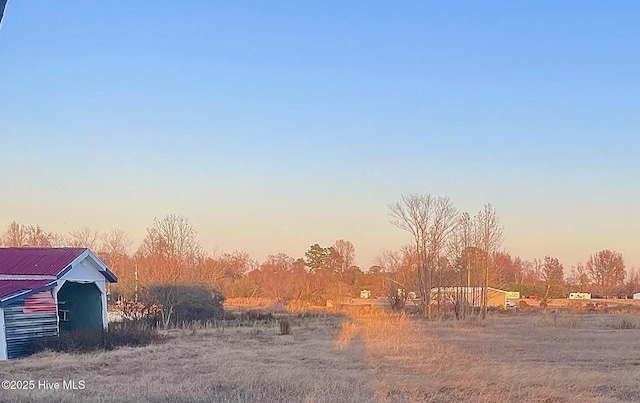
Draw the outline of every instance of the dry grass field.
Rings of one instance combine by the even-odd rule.
[[[171,340],[164,344],[81,355],[46,352],[21,360],[0,362],[0,379],[45,381],[52,383],[72,380],[85,382],[82,390],[0,390],[0,402],[247,402],[460,402],[623,402],[640,401],[640,316],[585,314],[580,315],[508,313],[492,315],[487,321],[476,320],[431,322],[399,316],[362,317],[356,318],[317,314],[307,318],[291,316],[291,335],[280,335],[277,324],[267,324],[170,331]]]

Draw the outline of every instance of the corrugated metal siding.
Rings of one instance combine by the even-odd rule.
[[[30,346],[30,339],[41,337],[54,337],[58,335],[57,318],[57,313],[24,313],[24,308],[25,300],[7,304],[4,308],[5,329],[7,349],[7,355],[9,359],[23,357],[32,353]]]

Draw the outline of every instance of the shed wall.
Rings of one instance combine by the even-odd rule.
[[[31,353],[30,342],[31,339],[42,337],[55,337],[58,333],[57,313],[55,311],[51,312],[31,312],[25,308],[25,300],[21,300],[9,304],[4,307],[4,318],[7,358],[18,358],[26,356]]]
[[[491,290],[491,288],[488,292],[488,298],[489,296],[487,303],[488,306],[500,307],[504,308],[506,304],[506,292],[504,292],[496,290]]]

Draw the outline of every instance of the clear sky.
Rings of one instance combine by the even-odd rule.
[[[640,172],[640,3],[631,1],[406,2],[373,0],[344,2],[264,1],[73,1],[39,2],[11,0],[0,31],[0,228],[15,220],[61,233],[86,226],[102,231],[121,227],[137,245],[154,219],[172,213],[189,216],[205,249],[223,251],[244,250],[260,261],[269,253],[285,252],[300,258],[313,242],[326,246],[341,238],[354,242],[359,266],[368,268],[377,254],[409,242],[408,235],[389,224],[387,207],[403,194],[420,193],[449,196],[458,209],[474,214],[488,201],[494,205],[504,225],[505,249],[526,259],[556,256],[567,269],[603,248],[623,252],[627,266],[640,266],[639,236]]]

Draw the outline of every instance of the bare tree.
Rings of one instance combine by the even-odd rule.
[[[503,240],[503,230],[494,208],[491,204],[486,204],[476,217],[477,240],[478,246],[487,256],[491,256],[502,244]],[[482,318],[486,318],[488,307],[488,289],[490,262],[488,258],[484,263],[483,299],[483,309]]]
[[[232,278],[239,278],[250,271],[259,268],[259,263],[252,259],[248,253],[244,251],[237,251],[237,250],[231,253],[224,253],[220,256],[220,260],[224,263],[225,269],[225,276]]]
[[[432,276],[437,275],[437,281],[438,285],[437,290],[438,309],[440,310],[443,304],[441,290],[445,283],[443,273],[448,268],[449,264],[445,256],[446,249],[450,237],[454,234],[454,230],[457,224],[456,219],[458,215],[457,211],[453,206],[449,198],[445,197],[437,197],[434,202],[433,214],[432,215],[433,219],[428,231],[429,235],[429,240],[427,248],[428,252],[428,259],[431,268]]]
[[[633,294],[637,292],[640,288],[640,274],[637,269],[632,267],[631,269],[627,271],[627,276],[625,285],[626,293],[629,294]]]
[[[417,255],[412,245],[402,246],[398,251],[386,250],[374,260],[376,267],[380,268],[379,278],[382,282],[382,290],[387,293],[392,299],[398,296],[398,288],[405,290],[402,296],[404,299],[408,297],[408,291],[418,289],[417,285]]]
[[[35,226],[31,225],[27,227],[27,242],[30,246],[37,247],[51,247],[51,234],[45,231],[38,225]]]
[[[447,254],[451,259],[455,259],[461,256],[464,250],[473,246],[473,224],[468,213],[465,212],[460,214],[453,228],[452,234],[448,239],[447,250]]]
[[[102,235],[102,242],[99,248],[99,254],[101,258],[109,267],[114,268],[115,266],[119,266],[119,262],[125,257],[128,256],[132,243],[132,242],[122,230],[115,228],[108,233]]]
[[[96,231],[88,227],[84,227],[78,230],[74,230],[69,233],[70,239],[70,246],[77,247],[87,248],[93,251],[97,251],[98,245],[99,247],[100,234]]]
[[[346,241],[342,239],[338,239],[333,246],[333,247],[340,256],[342,265],[342,272],[349,269],[354,263],[356,254],[354,245],[350,241]]]
[[[398,271],[402,263],[403,259],[401,251],[385,250],[382,254],[375,257],[374,260],[374,264],[379,267],[380,267],[383,272],[392,273]]]
[[[618,292],[623,286],[626,275],[625,265],[621,253],[609,250],[603,250],[591,256],[587,262],[585,268],[587,273],[591,279],[596,292],[606,295],[612,295]]]
[[[471,263],[473,260],[466,256],[477,248],[477,234],[476,221],[471,219],[470,215],[466,211],[459,216],[459,217],[449,242],[449,255],[451,259],[459,260],[461,259]],[[467,263],[464,268],[465,280],[463,282],[467,287],[471,286],[470,277],[471,279],[471,267]]]
[[[434,205],[433,220],[429,228],[429,249],[434,258],[438,259],[442,256],[448,243],[454,232],[458,223],[457,221],[458,213],[449,198],[445,197],[439,197],[435,199]]]
[[[451,235],[448,240],[447,249],[447,256],[453,263],[454,268],[457,272],[458,276],[458,284],[461,286],[456,294],[456,301],[455,305],[457,318],[461,313],[463,318],[469,314],[471,306],[476,299],[475,293],[470,293],[472,282],[472,265],[477,261],[476,256],[476,240],[477,242],[475,223],[467,212],[463,212],[458,218]]]
[[[52,233],[50,234],[50,238],[51,246],[54,247],[67,247],[72,246],[72,243],[71,238],[68,234]]]
[[[28,225],[18,224],[17,222],[13,221],[9,226],[3,237],[2,242],[4,246],[13,247],[51,247],[51,234],[46,232],[38,225]]]
[[[590,284],[590,280],[586,270],[583,264],[579,262],[575,268],[575,269],[577,277],[577,283],[579,287],[579,291],[582,292],[586,292],[588,289]]]
[[[27,243],[27,236],[24,225],[19,224],[14,220],[9,226],[3,237],[3,242],[4,246],[13,247],[19,247]]]
[[[103,234],[102,239],[102,245],[100,249],[104,252],[114,256],[119,256],[126,255],[129,253],[132,242],[127,236],[125,232],[117,228],[113,228],[109,233]]]
[[[294,275],[293,271],[294,259],[283,252],[277,254],[267,256],[266,260],[260,266],[261,291],[263,296],[280,300],[289,298],[293,295],[294,289]]]
[[[427,261],[428,230],[433,207],[433,197],[430,195],[412,195],[406,196],[401,196],[401,200],[389,206],[390,211],[391,223],[399,228],[409,232],[413,238],[413,243],[417,259],[417,280],[420,295],[423,302],[424,312],[428,319],[430,316],[430,292],[432,285],[430,272],[428,272]]]
[[[192,276],[185,271],[194,269],[204,258],[204,253],[199,243],[196,239],[197,233],[186,217],[174,215],[169,215],[161,220],[155,219],[153,225],[147,229],[147,235],[140,246],[139,253],[146,261],[147,271],[154,271],[146,274],[153,277],[155,281],[169,282]]]
[[[412,235],[418,262],[417,274],[419,291],[423,302],[424,312],[427,318],[431,318],[431,291],[434,280],[434,276],[441,264],[447,238],[455,227],[455,221],[457,213],[449,198],[443,197],[434,197],[430,195],[411,195],[402,197],[400,201],[389,206],[392,224],[408,232]]]
[[[500,275],[499,282],[501,286],[511,283],[522,284],[525,276],[525,265],[521,258],[517,257],[513,258],[510,253],[504,251],[494,252],[492,259],[496,267],[497,265],[497,270]]]
[[[547,304],[551,291],[558,288],[562,285],[564,276],[563,269],[562,265],[557,258],[553,258],[548,256],[545,256],[541,271],[541,277],[545,285],[545,293],[542,298],[545,305]]]
[[[147,235],[143,241],[141,248],[145,252],[149,254],[160,254],[170,259],[179,261],[188,259],[201,253],[201,247],[196,239],[197,233],[195,229],[189,222],[188,218],[173,214],[167,216],[161,220],[155,219],[153,225],[147,229]]]
[[[195,283],[204,283],[216,289],[221,289],[221,280],[225,277],[226,271],[226,266],[225,262],[217,258],[205,257],[201,264],[198,264],[195,271],[192,271],[191,281]]]

